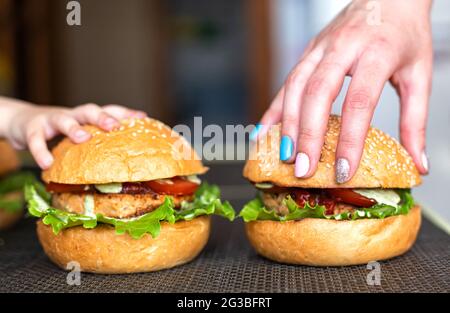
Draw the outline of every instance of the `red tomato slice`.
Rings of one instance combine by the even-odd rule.
[[[376,202],[375,200],[365,197],[355,192],[351,189],[343,188],[337,188],[335,189],[327,189],[327,190],[329,194],[345,203],[346,203],[361,207],[370,207],[377,203]]]
[[[76,193],[83,192],[89,190],[89,186],[87,185],[81,185],[63,184],[55,183],[51,182],[46,185],[46,190],[50,192],[61,193]]]
[[[170,179],[173,183],[166,183],[162,181],[156,180],[145,182],[144,183],[154,191],[158,193],[164,194],[175,195],[189,195],[194,193],[200,185],[185,179],[179,177],[175,177]]]

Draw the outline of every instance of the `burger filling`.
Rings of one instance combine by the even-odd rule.
[[[68,227],[81,226],[88,228],[95,228],[98,223],[109,224],[115,227],[117,233],[128,233],[134,238],[139,238],[148,233],[155,237],[159,234],[161,222],[173,223],[179,220],[190,220],[198,216],[216,214],[234,220],[235,213],[229,202],[220,202],[220,192],[217,186],[202,183],[196,176],[185,176],[142,182],[101,184],[103,185],[73,185],[50,183],[45,186],[37,183],[28,184],[25,189],[25,196],[27,200],[30,214],[43,219],[44,224],[51,226],[55,234]]]
[[[395,215],[403,214],[407,214],[413,205],[413,199],[408,189],[356,189],[344,188],[322,189],[288,188],[275,186],[269,183],[255,185],[258,190],[258,194],[257,198],[249,202],[239,214],[245,221],[260,220],[277,220],[281,221],[290,220],[295,220],[303,218],[322,218],[340,220],[367,218],[382,218]]]

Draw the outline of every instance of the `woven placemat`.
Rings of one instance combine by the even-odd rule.
[[[320,268],[277,264],[259,257],[252,249],[246,240],[241,220],[231,223],[215,216],[213,223],[213,231],[207,246],[201,255],[191,263],[172,269],[159,272],[127,275],[98,275],[81,273],[81,285],[67,285],[67,273],[59,269],[48,260],[37,241],[35,233],[35,219],[25,219],[12,231],[0,233],[0,292],[7,292],[235,292],[450,292],[450,237],[431,223],[425,219],[418,239],[412,250],[404,255],[388,261],[380,262],[381,278],[379,286],[367,284],[367,276],[370,271],[365,265],[361,266]]]

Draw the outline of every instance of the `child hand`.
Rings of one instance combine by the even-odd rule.
[[[12,143],[15,148],[20,149],[28,148],[38,164],[42,169],[46,169],[50,167],[53,162],[53,158],[45,142],[60,134],[66,135],[75,143],[85,142],[90,138],[90,134],[83,129],[80,125],[87,124],[95,125],[108,132],[119,125],[119,120],[134,117],[145,117],[147,113],[140,111],[133,110],[117,105],[109,105],[102,107],[95,104],[85,104],[72,109],[61,107],[40,106],[24,105],[18,108],[9,120],[5,133],[5,137]]]

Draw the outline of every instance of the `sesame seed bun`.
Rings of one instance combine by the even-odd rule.
[[[17,170],[19,167],[19,159],[16,151],[12,148],[10,144],[5,141],[1,140],[0,141],[0,175],[3,175],[10,172]]]
[[[421,184],[421,179],[419,173],[414,164],[412,159],[401,145],[394,139],[380,130],[371,127],[368,132],[360,165],[352,179],[342,184],[337,184],[335,178],[335,154],[340,128],[340,117],[333,115],[329,118],[327,133],[316,173],[311,177],[306,179],[294,177],[294,164],[288,164],[279,160],[280,127],[273,127],[269,130],[268,135],[260,139],[255,147],[251,152],[243,172],[244,177],[255,183],[270,182],[278,186],[289,187],[320,188],[408,188]]]
[[[94,126],[85,126],[84,129],[91,133],[92,137],[89,141],[79,144],[74,144],[67,138],[63,140],[53,149],[54,163],[48,170],[44,171],[42,177],[45,182],[50,182],[66,184],[101,184],[117,182],[135,182],[198,174],[204,174],[208,169],[203,166],[196,153],[183,137],[161,122],[150,118],[139,119],[125,120],[119,129],[109,132],[105,132]]]
[[[210,217],[202,216],[189,221],[183,221],[172,224],[165,222],[161,223],[161,231],[158,237],[154,238],[147,234],[140,239],[134,239],[127,234],[117,235],[113,227],[108,225],[99,225],[95,228],[87,230],[80,226],[65,229],[56,236],[50,227],[43,224],[40,219],[37,223],[37,232],[39,240],[44,250],[51,260],[63,269],[66,269],[68,263],[74,261],[79,263],[82,271],[87,272],[109,274],[117,274],[155,271],[174,267],[189,262],[199,254],[207,242],[210,231]]]
[[[388,217],[384,219],[365,219],[346,221],[341,221],[313,218],[307,218],[295,221],[280,222],[276,221],[256,221],[245,223],[247,236],[251,244],[259,254],[271,260],[282,263],[318,266],[338,266],[364,264],[374,261],[384,260],[398,256],[408,251],[415,242],[421,223],[421,216],[420,207],[414,206],[408,214]]]

